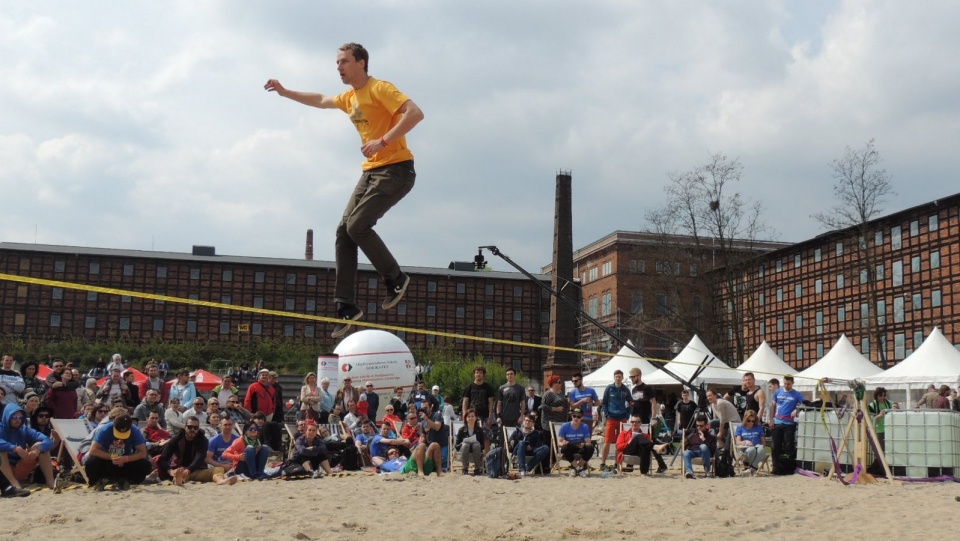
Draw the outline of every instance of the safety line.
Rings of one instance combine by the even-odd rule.
[[[331,317],[221,303],[150,293],[31,277],[0,273],[0,281],[6,281],[115,295],[132,297],[255,314],[267,315],[336,324],[344,323],[342,319]],[[533,343],[432,330],[428,330],[359,320],[349,322],[354,326],[393,331],[401,331],[415,334],[432,335],[446,338],[461,339],[496,344],[610,357],[618,355],[630,358],[647,360],[653,364],[666,364],[671,363],[700,367],[700,363],[687,362],[639,356],[631,353],[622,355],[618,353]],[[707,367],[721,370],[740,371],[736,368],[727,366],[715,366],[711,364]],[[784,376],[778,373],[768,373],[754,370],[754,373]]]

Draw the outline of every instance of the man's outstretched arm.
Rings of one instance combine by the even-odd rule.
[[[270,79],[263,87],[268,91],[275,91],[279,95],[309,106],[320,108],[335,108],[334,97],[317,93],[300,92],[287,89],[276,79]]]

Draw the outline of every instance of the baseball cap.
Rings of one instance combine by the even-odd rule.
[[[127,414],[122,414],[114,420],[113,431],[114,437],[118,439],[128,439],[131,434],[132,421],[130,416]]]
[[[261,369],[258,373],[258,375],[267,374],[271,373],[266,369]]]
[[[278,377],[278,373],[275,371],[269,371],[268,374],[273,377]]]
[[[576,415],[582,416],[583,414],[581,409],[579,408],[573,408],[572,412],[571,410],[571,415],[578,416]]]
[[[440,389],[438,385],[434,385],[432,388],[432,390],[437,391],[441,390]]]

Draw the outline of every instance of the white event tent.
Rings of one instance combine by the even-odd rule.
[[[960,385],[960,353],[943,334],[939,327],[935,327],[919,347],[910,355],[895,366],[879,374],[866,378],[867,383],[873,386],[882,386],[888,389],[906,390],[906,396],[911,396],[911,389],[922,394],[928,384],[948,384],[952,389]]]
[[[633,368],[639,368],[644,376],[651,374],[658,369],[644,358],[638,356],[628,346],[623,346],[619,352],[601,367],[587,375],[583,379],[584,386],[592,388],[601,396],[608,385],[614,382],[614,373],[617,369],[624,373],[624,382],[629,385],[629,371]]]
[[[864,379],[881,373],[883,370],[860,354],[845,335],[841,335],[829,352],[813,365],[795,375],[796,378],[794,388],[800,391],[812,391],[816,389],[817,379],[828,378],[843,380]],[[828,383],[826,386],[828,390],[848,389],[847,383]]]
[[[785,375],[795,373],[795,370],[783,361],[765,341],[764,341],[748,359],[736,369],[742,374],[749,372],[755,373],[756,380],[761,387],[766,388],[765,381],[774,378],[781,379]]]
[[[721,385],[739,385],[741,381],[741,374],[731,368],[713,355],[703,342],[695,335],[682,351],[670,362],[663,367],[688,382],[706,358],[706,367],[692,382],[693,386],[703,383]],[[680,383],[662,370],[658,370],[649,376],[644,373],[643,382],[652,385],[680,385]]]

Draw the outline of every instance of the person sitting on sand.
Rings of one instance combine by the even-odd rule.
[[[18,404],[8,404],[3,412],[2,423],[0,425],[0,497],[25,497],[31,494],[21,486],[39,465],[49,489],[55,487],[50,452],[54,444],[53,440],[40,432],[27,426],[27,417],[25,412]]]
[[[239,436],[235,435],[233,431],[235,425],[233,419],[226,417],[220,420],[219,426],[220,432],[215,436],[209,440],[206,461],[209,467],[221,467],[227,472],[231,471],[234,466],[233,462],[224,458],[223,454]]]
[[[245,428],[243,436],[234,440],[228,449],[222,453],[223,458],[233,462],[235,471],[239,475],[244,475],[253,479],[265,478],[265,469],[268,457],[271,450],[269,446],[261,444],[259,439],[261,428],[257,422],[250,422]]]
[[[141,432],[127,413],[122,413],[115,420],[102,425],[95,433],[90,449],[86,456],[85,468],[89,484],[102,486],[108,482],[115,481],[120,483],[121,488],[126,488],[131,484],[141,484],[152,468],[147,456],[145,441]]]
[[[237,482],[237,477],[226,478],[224,468],[220,467],[208,468],[206,460],[209,441],[201,431],[199,419],[191,416],[186,422],[184,430],[165,445],[157,463],[157,468],[161,479],[172,479],[175,485],[182,485],[187,481],[202,482],[213,482],[219,485],[231,485]]]
[[[407,416],[406,422],[401,428],[401,438],[408,440],[411,444],[411,448],[414,447],[420,443],[420,427],[417,419],[417,415],[416,411],[411,409]]]
[[[170,433],[159,426],[159,415],[156,411],[152,411],[148,414],[147,421],[147,426],[143,429],[143,433],[146,443],[147,450],[149,456],[157,456],[161,453],[162,448],[170,439]]]
[[[380,428],[380,432],[371,440],[370,447],[371,461],[374,466],[377,466],[387,459],[387,450],[392,446],[397,449],[400,454],[405,457],[410,455],[412,445],[410,441],[404,438],[398,438],[393,431],[389,424],[383,424]]]
[[[297,438],[294,445],[294,452],[291,461],[297,464],[301,464],[306,471],[313,473],[315,479],[332,473],[329,461],[328,451],[322,439],[318,434],[317,424],[311,420],[306,424],[305,433]]]

